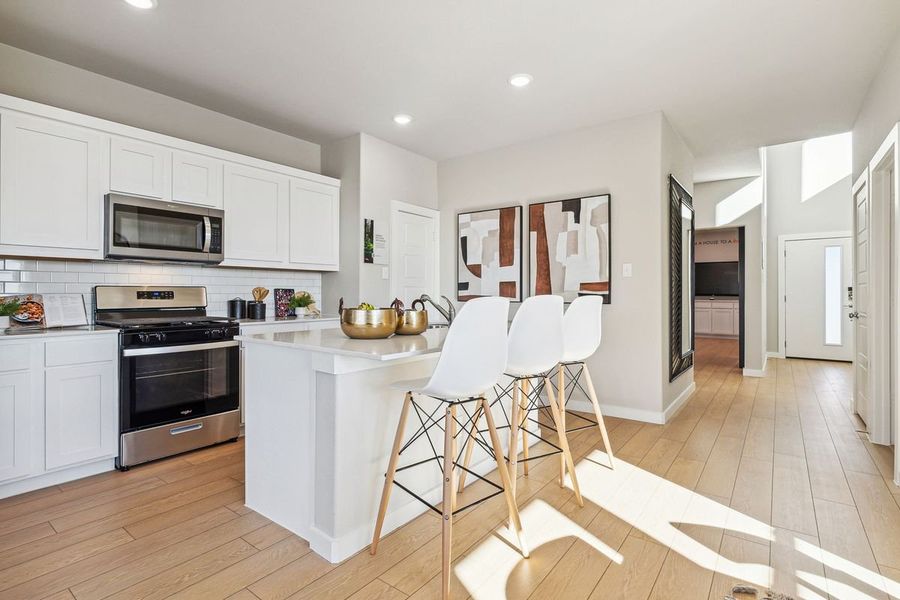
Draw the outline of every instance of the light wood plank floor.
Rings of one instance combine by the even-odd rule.
[[[737,343],[725,340],[698,340],[696,392],[670,424],[657,426],[610,418],[608,424],[617,462],[613,472],[593,429],[570,436],[586,506],[579,510],[570,491],[557,486],[558,459],[534,460],[527,478],[519,471],[518,497],[533,557],[522,561],[509,542],[502,497],[493,498],[457,518],[454,533],[454,598],[491,599],[722,598],[736,582],[747,581],[801,598],[885,598],[900,595],[900,492],[890,481],[892,450],[867,444],[849,410],[851,375],[848,365],[802,360],[771,360],[765,378],[743,378],[737,367]],[[385,538],[376,557],[363,552],[335,566],[314,555],[305,542],[243,507],[243,444],[237,442],[118,473],[110,473],[0,501],[0,599],[130,599],[422,599],[438,597],[440,581],[440,522],[430,511]],[[484,490],[478,482],[464,492],[470,498]]]

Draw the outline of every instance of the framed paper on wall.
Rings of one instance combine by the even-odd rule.
[[[553,294],[562,295],[568,303],[582,295],[602,295],[606,304],[611,302],[610,209],[610,194],[604,194],[571,199],[529,204],[529,240],[532,295]]]
[[[522,251],[522,206],[513,206],[458,214],[457,299],[462,301],[485,296],[502,296],[517,302],[523,299]]]

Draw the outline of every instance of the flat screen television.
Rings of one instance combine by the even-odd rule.
[[[709,262],[709,263],[695,263],[695,295],[700,296],[738,296],[740,283],[739,268],[739,262]]]

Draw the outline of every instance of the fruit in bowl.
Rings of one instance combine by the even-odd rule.
[[[357,308],[360,310],[375,310],[376,308],[375,306],[371,304],[366,302],[363,302],[359,304]]]

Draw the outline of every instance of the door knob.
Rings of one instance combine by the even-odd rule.
[[[859,313],[855,311],[850,313],[849,312],[848,316],[851,320],[859,317]]]

